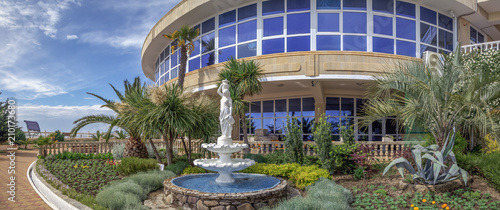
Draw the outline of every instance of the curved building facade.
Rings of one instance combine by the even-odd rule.
[[[161,36],[186,25],[199,29],[201,35],[193,41],[195,48],[189,57],[185,82],[186,87],[213,94],[218,73],[223,67],[223,62],[230,58],[253,60],[261,64],[265,74],[263,94],[247,99],[252,102],[249,106],[250,135],[266,133],[267,139],[281,139],[283,127],[287,115],[297,117],[301,121],[305,140],[311,139],[311,123],[323,112],[332,117],[332,139],[339,139],[338,122],[348,120],[354,123],[360,119],[359,112],[364,100],[363,94],[373,74],[385,70],[397,63],[420,58],[425,51],[450,53],[460,44],[464,45],[492,41],[500,35],[497,27],[489,33],[482,30],[486,22],[495,28],[496,19],[483,21],[484,14],[497,14],[493,11],[489,13],[474,0],[409,1],[389,0],[259,0],[255,1],[231,0],[184,0],[165,15],[153,28],[146,38],[142,51],[142,64],[145,75],[159,85],[176,81],[179,69],[180,53],[177,49],[172,53],[171,47],[177,44]],[[358,140],[380,140],[385,136],[401,137],[397,124],[390,118],[378,120],[367,128],[356,129]],[[497,4],[482,0],[483,4]]]

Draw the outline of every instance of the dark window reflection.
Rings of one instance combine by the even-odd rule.
[[[263,117],[261,115],[261,103],[260,101],[258,102],[251,102],[251,118],[259,118]]]
[[[274,105],[272,100],[270,101],[263,101],[263,117],[266,118],[270,117],[274,117],[273,108]]]
[[[202,43],[203,53],[211,51],[215,49],[215,33],[211,33],[202,37]]]
[[[279,13],[283,13],[284,11],[285,3],[284,5],[284,0],[270,0],[262,2],[263,6],[262,4],[263,15],[267,15]]]
[[[340,116],[340,102],[339,98],[335,97],[336,98],[331,97],[327,97],[326,100],[326,116]]]
[[[394,0],[373,0],[372,5],[373,3],[373,11],[380,12],[384,12],[392,14],[394,13]]]
[[[202,56],[202,67],[207,67],[205,66],[213,65],[215,62],[215,53],[213,52],[207,54],[203,55]]]
[[[303,117],[302,124],[302,132],[305,133],[312,133],[312,129],[314,124],[315,118],[313,117],[305,117],[304,119]]]
[[[352,98],[342,98],[341,101],[341,116],[354,116],[354,99]]]
[[[301,116],[301,99],[299,98],[295,99],[289,99],[289,116]]]
[[[302,115],[305,116],[315,116],[315,103],[314,98],[303,98],[303,106]]]
[[[340,9],[340,0],[317,0],[317,9]]]
[[[378,121],[374,121],[372,124],[372,134],[382,134],[382,120],[376,120]]]
[[[285,117],[287,116],[286,105],[286,99],[281,99],[283,100],[275,100],[275,111],[276,117]]]

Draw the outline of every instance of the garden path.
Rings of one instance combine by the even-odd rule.
[[[19,150],[15,151],[15,195],[14,202],[8,200],[10,194],[6,191],[9,191],[9,181],[11,174],[8,173],[10,160],[9,154],[7,150],[7,145],[0,145],[0,209],[5,210],[50,210],[51,208],[42,200],[29,183],[26,173],[31,163],[37,159],[38,150],[35,149],[31,150]]]

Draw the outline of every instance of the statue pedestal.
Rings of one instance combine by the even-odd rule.
[[[230,145],[234,144],[232,142],[232,138],[230,138],[225,136],[222,136],[218,137],[217,141],[217,145]]]

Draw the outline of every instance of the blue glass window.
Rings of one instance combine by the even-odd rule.
[[[200,52],[200,41],[199,39],[193,42],[194,48],[190,56],[194,57],[195,56],[199,54]]]
[[[479,33],[478,34],[478,40],[477,38],[478,42],[479,43],[483,43],[484,42],[484,38],[483,34]]]
[[[238,58],[242,58],[254,56],[256,55],[256,42],[251,42],[246,44],[238,45]]]
[[[223,47],[229,45],[235,44],[236,42],[236,26],[233,26],[229,27],[222,29],[219,30],[219,47]]]
[[[383,12],[393,14],[394,12],[394,0],[373,0],[372,5],[373,3],[373,11],[378,12]]]
[[[424,7],[420,7],[420,19],[429,23],[437,25],[436,24],[436,18],[437,14],[436,12],[431,10]]]
[[[193,71],[200,68],[200,57],[199,57],[189,60],[189,72]]]
[[[160,75],[163,75],[166,71],[166,69],[165,62],[161,64],[160,67]],[[167,67],[168,69],[168,66]]]
[[[416,48],[416,44],[412,42],[408,42],[399,40],[396,40],[396,51],[398,55],[401,55],[415,57]]]
[[[251,5],[247,5],[249,6],[242,7],[238,9],[238,21],[242,21],[248,19],[253,18],[257,16],[257,4],[253,4]]]
[[[201,35],[201,28],[200,30],[201,25],[199,24],[193,27],[194,30],[198,30],[198,31]]]
[[[315,102],[314,98],[303,98],[302,105],[302,115],[305,116],[315,116]]]
[[[373,37],[373,52],[378,52],[383,53],[394,54],[394,40],[392,39],[383,38],[377,37]]]
[[[340,50],[341,46],[340,36],[338,35],[318,35],[317,38],[317,47],[316,45],[317,50]]]
[[[296,11],[309,10],[310,8],[310,0],[287,0],[287,11],[290,12]]]
[[[415,5],[411,3],[401,1],[397,1],[396,4],[396,14],[402,16],[415,18]]]
[[[326,116],[340,116],[340,101],[338,97],[327,97],[326,100]]]
[[[289,99],[289,116],[301,116],[301,99],[299,98],[295,98],[293,99]]]
[[[452,51],[453,51],[453,34],[451,33],[440,29],[439,32],[439,47]]]
[[[283,17],[275,17],[277,18],[273,18],[265,19],[263,20],[264,28],[264,36],[268,36],[281,35],[283,34],[283,28],[284,24],[283,21]]]
[[[367,49],[367,45],[366,36],[344,36],[343,39],[343,45],[344,51],[366,51]]]
[[[178,67],[177,67],[171,70],[171,77],[172,79],[177,77],[178,75]]]
[[[242,42],[250,40],[256,39],[257,33],[257,21],[255,20],[247,22],[238,25],[238,42]]]
[[[165,77],[161,77],[160,81],[160,85],[164,84],[165,82]]]
[[[380,34],[392,36],[393,34],[393,20],[391,17],[379,16],[375,15],[373,16],[374,28],[374,33],[376,34]]]
[[[476,29],[475,29],[472,27],[470,27],[470,40],[474,43],[478,43],[477,40],[477,33]]]
[[[207,67],[205,66],[213,65],[215,62],[215,53],[213,52],[207,54],[203,55],[202,56],[202,67]]]
[[[343,0],[343,9],[346,10],[366,10],[367,7],[366,0]]]
[[[165,57],[168,57],[170,55],[171,49],[170,48],[166,48],[164,51],[165,55]]]
[[[171,58],[171,66],[174,67],[178,64],[178,57],[179,51],[177,51],[174,53],[173,54]]]
[[[344,26],[343,32],[346,33],[366,33],[367,29],[367,17],[366,13],[345,12],[342,14],[344,15],[343,20],[343,28]]]
[[[202,34],[204,34],[211,31],[215,29],[215,18],[212,18],[202,23]]]
[[[165,79],[166,81],[170,80],[170,72],[167,72],[165,75]]]
[[[173,41],[172,40],[171,46],[173,46],[174,50],[178,50],[177,49],[178,40],[177,39]],[[172,48],[169,49],[172,50]]]
[[[211,51],[215,49],[215,33],[211,33],[202,37],[202,51],[203,53]]]
[[[426,44],[437,45],[437,28],[432,26],[430,26],[424,23],[421,23],[420,26],[420,36],[421,42]]]
[[[396,18],[396,36],[399,38],[403,38],[413,40],[417,39],[416,38],[416,26],[415,21],[402,18]]]
[[[309,33],[310,31],[310,13],[301,13],[299,14],[291,14],[287,15],[287,30],[288,34],[294,34]],[[299,23],[301,24],[296,24]]]
[[[165,58],[165,51],[161,52],[159,58],[160,56],[160,61],[163,61]]]
[[[263,6],[262,4],[263,15],[269,15],[279,13],[283,13],[284,11],[285,3],[284,5],[284,0],[270,0],[262,2]]]
[[[317,9],[340,9],[340,0],[317,0]]]
[[[319,13],[318,16],[318,31],[321,32],[339,32],[339,14],[337,13]]]
[[[453,19],[447,16],[440,14],[439,15],[439,26],[452,31],[453,29]]]
[[[354,99],[352,98],[343,98],[345,97],[341,98],[341,116],[354,116]],[[343,120],[344,122],[344,119]],[[351,124],[352,126],[352,123]]]
[[[219,63],[220,63],[224,62],[228,60],[232,57],[232,58],[236,58],[236,54],[235,47],[231,47],[227,48],[219,50]]]
[[[236,22],[236,10],[232,10],[232,11],[227,12],[220,15],[219,16],[219,27],[221,27],[232,24]]]
[[[288,37],[287,40],[287,52],[304,51],[310,51],[310,36],[300,36],[298,37]]]
[[[284,52],[284,48],[285,42],[284,38],[278,38],[280,39],[276,39],[264,40],[262,42],[262,53],[263,55],[268,54],[278,53],[282,53]]]
[[[279,100],[275,100],[275,113],[276,117],[286,117],[287,113],[286,114],[287,107],[286,103],[286,99],[283,99]]]

